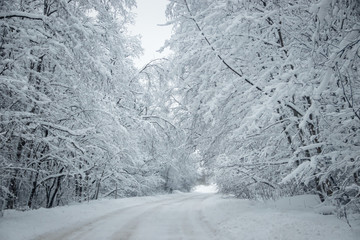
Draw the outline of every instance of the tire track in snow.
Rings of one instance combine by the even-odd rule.
[[[206,213],[205,215],[203,206],[205,205],[205,206],[207,205],[203,203],[211,198],[205,198],[201,203],[201,207],[199,211],[198,212],[198,216],[200,220],[199,223],[200,221],[203,225],[203,229],[208,229],[209,233],[210,231],[214,237],[214,239],[229,240],[237,240],[240,238],[233,238],[228,235],[224,235],[224,234],[221,235],[220,230],[218,226],[214,226],[214,223],[211,223],[206,217]],[[217,238],[220,234],[221,236],[221,238]]]
[[[207,221],[205,219],[202,214],[202,208],[204,201],[205,201],[210,198],[208,197],[210,196],[206,195],[200,197],[198,203],[197,201],[196,205],[192,205],[187,215],[188,221],[184,222],[184,228],[189,228],[193,229],[190,231],[192,238],[190,239],[198,240],[199,238],[209,240],[216,239],[217,232],[211,224]],[[194,234],[196,234],[200,237],[193,237]]]
[[[154,207],[161,206],[162,203],[170,202],[174,201],[175,202],[180,202],[193,197],[194,196],[187,196],[180,199],[168,199],[151,202],[147,202],[119,209],[101,216],[95,218],[88,221],[77,226],[58,230],[58,231],[47,233],[39,236],[34,240],[53,240],[76,239],[81,239],[82,235],[96,228],[98,223],[107,219],[115,216],[121,214],[149,205],[149,211],[153,209]],[[144,215],[147,213],[140,213],[140,215]]]
[[[113,235],[112,240],[131,240],[137,233],[137,229],[141,227],[141,223],[146,221],[148,219],[162,211],[167,210],[166,208],[177,206],[175,205],[179,203],[182,205],[188,203],[188,201],[195,199],[196,199],[200,196],[197,195],[196,196],[192,196],[180,199],[176,199],[176,200],[159,204],[148,209],[143,212],[139,215],[132,219],[125,225],[124,225],[120,231],[118,231],[114,234]],[[171,228],[167,229],[169,234],[170,235],[174,233],[174,231],[169,231],[170,229]],[[174,240],[177,239],[173,237],[170,239]],[[180,237],[179,237],[178,239],[184,239]],[[174,227],[175,223],[171,226]],[[134,239],[138,239],[140,238],[136,238]],[[184,238],[187,239],[189,238]]]

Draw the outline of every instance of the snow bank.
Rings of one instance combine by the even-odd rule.
[[[276,200],[277,201],[272,200],[268,200],[264,202],[264,206],[270,207],[281,210],[305,210],[314,209],[318,207],[321,203],[318,196],[316,195],[299,195],[297,196],[290,197],[286,197]]]
[[[211,225],[219,227],[217,231],[218,236],[227,236],[226,239],[257,240],[270,240],[274,239],[281,240],[316,240],[334,240],[332,239],[352,240],[359,239],[360,226],[353,226],[353,230],[348,226],[345,221],[340,220],[333,215],[322,215],[314,212],[314,210],[319,204],[317,197],[313,195],[307,195],[281,199],[277,201],[258,202],[227,197],[216,196],[204,202],[202,207],[208,211],[203,212],[204,218]]]

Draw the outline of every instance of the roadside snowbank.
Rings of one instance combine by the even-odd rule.
[[[351,240],[359,239],[360,233],[360,226],[355,226],[351,229],[345,222],[337,218],[333,215],[322,215],[314,212],[320,202],[317,196],[313,195],[303,195],[301,196],[289,197],[274,201],[258,202],[238,199],[230,197],[223,197],[217,196],[211,201],[205,201],[203,207],[208,210],[205,214],[207,221],[212,225],[219,226],[218,233],[219,237],[225,234],[231,239],[254,240],[274,240],[310,240],[333,240],[338,239],[347,240]]]

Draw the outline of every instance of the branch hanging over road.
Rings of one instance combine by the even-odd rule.
[[[0,19],[17,18],[24,18],[34,20],[44,21],[44,18],[45,16],[37,14],[33,14],[20,11],[11,11],[9,12],[4,12],[0,13]]]
[[[193,20],[197,28],[201,33],[201,34],[207,43],[210,47],[215,53],[222,63],[230,70],[235,74],[241,78],[243,77],[243,73],[236,70],[226,62],[222,56],[218,53],[204,33],[195,18],[192,14],[190,9],[186,0],[184,0],[186,7],[191,17],[191,20]],[[247,78],[244,78],[244,81],[253,86],[258,90],[262,92],[266,95],[268,94],[264,91],[264,90],[257,86]]]

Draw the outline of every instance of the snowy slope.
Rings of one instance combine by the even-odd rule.
[[[315,213],[313,207],[318,203],[314,196],[302,196],[284,199],[279,201],[262,203],[236,199],[210,193],[177,193],[172,195],[168,195],[111,200],[103,200],[71,206],[48,209],[42,209],[24,212],[6,211],[4,217],[0,219],[0,239],[9,240],[34,239],[152,239],[246,239],[290,239],[294,240],[307,239],[336,239],[349,240],[357,239],[359,231],[352,229],[344,222],[331,215],[322,215]],[[357,225],[354,229],[359,229]]]

